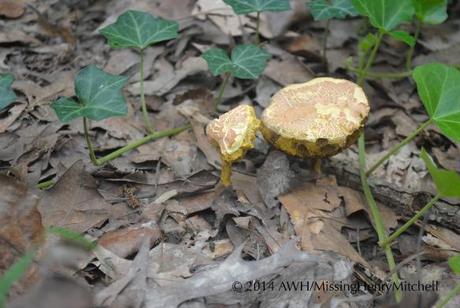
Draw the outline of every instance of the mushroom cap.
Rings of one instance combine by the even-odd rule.
[[[347,80],[332,78],[317,78],[305,83],[291,85],[282,89],[273,96],[271,103],[264,111],[261,118],[262,122],[261,129],[263,135],[266,140],[279,149],[291,155],[303,158],[317,158],[333,156],[348,147],[356,141],[367,119],[370,108],[364,91],[356,84]]]
[[[253,107],[248,105],[240,105],[210,122],[206,128],[206,134],[211,141],[219,147],[221,156],[223,160],[230,162],[240,159],[245,155],[246,151],[253,148],[256,136],[256,132],[260,126],[260,122],[257,118]]]

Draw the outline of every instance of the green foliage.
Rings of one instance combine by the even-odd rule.
[[[56,226],[48,228],[48,232],[52,234],[54,234],[62,238],[62,239],[70,241],[82,247],[87,250],[91,250],[95,248],[97,246],[96,242],[87,239],[81,234],[72,230],[60,227],[54,227]]]
[[[9,105],[16,100],[16,96],[14,92],[11,88],[11,86],[15,79],[13,75],[11,74],[0,74],[0,110],[1,110]]]
[[[10,289],[14,283],[18,281],[24,274],[32,263],[34,255],[32,251],[23,256],[10,267],[3,275],[0,279],[0,307],[5,307],[6,298]]]
[[[238,78],[243,79],[257,79],[265,69],[268,60],[271,56],[264,49],[260,48],[255,45],[248,44],[246,45],[238,45],[233,50],[230,59],[224,50],[217,48],[212,48],[206,51],[202,56],[207,62],[210,70],[216,76],[225,73],[229,73]]]
[[[430,24],[439,24],[445,21],[448,17],[447,12],[447,4],[448,4],[447,0],[412,0],[413,5],[415,9],[415,17],[423,23]]]
[[[460,275],[460,254],[449,258],[448,261],[449,266],[453,272]]]
[[[377,36],[371,33],[368,33],[365,37],[361,38],[358,44],[358,48],[365,53],[366,53],[372,49],[374,47],[378,40]]]
[[[109,45],[113,48],[137,48],[142,50],[155,43],[176,38],[178,35],[178,30],[179,26],[177,22],[155,17],[148,13],[134,10],[129,10],[119,16],[116,22],[100,30],[100,33],[105,36],[108,40]]]
[[[224,2],[232,7],[236,14],[240,15],[252,13],[257,12],[264,12],[269,11],[273,12],[286,11],[291,9],[290,5],[289,0],[224,0]]]
[[[453,67],[443,64],[434,63],[418,66],[413,73],[413,77],[416,82],[419,95],[430,117],[439,127],[445,135],[457,141],[460,141],[460,71]]]
[[[416,43],[416,39],[406,31],[392,31],[387,33],[393,38],[399,41],[401,41],[405,43],[411,47],[414,47]]]
[[[127,114],[127,109],[126,102],[121,90],[128,79],[127,77],[108,74],[93,65],[90,65],[79,72],[75,79],[75,93],[78,98],[78,102],[71,98],[65,97],[60,98],[51,105],[61,122],[68,122],[80,117],[86,117],[92,120],[101,120],[115,116],[123,116]]]
[[[431,158],[424,148],[422,150],[420,155],[423,160],[429,172],[432,177],[435,184],[438,192],[441,196],[448,197],[460,197],[460,176],[456,172],[449,170],[441,169],[436,166]]]
[[[381,30],[388,32],[393,30],[403,22],[410,21],[412,20],[414,13],[414,8],[410,0],[352,0],[353,5],[360,14],[369,18],[370,23],[375,27]]]
[[[326,20],[334,18],[341,19],[345,18],[348,16],[356,16],[359,14],[354,7],[351,0],[313,0],[307,4],[315,20]]]

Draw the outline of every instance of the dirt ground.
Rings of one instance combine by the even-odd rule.
[[[384,252],[379,248],[368,205],[360,187],[357,144],[322,163],[321,176],[314,169],[315,161],[294,158],[272,148],[258,134],[255,148],[233,167],[232,187],[219,186],[220,157],[205,135],[205,124],[217,115],[211,107],[223,78],[212,76],[201,54],[210,47],[230,48],[236,44],[251,42],[255,26],[255,16],[238,16],[220,0],[44,0],[0,1],[0,73],[13,73],[16,102],[0,113],[0,276],[29,249],[37,250],[30,270],[12,287],[9,298],[10,307],[321,307],[419,307],[429,307],[460,280],[448,268],[447,259],[460,251],[460,200],[443,198],[418,225],[402,235],[392,247],[401,279],[408,282],[437,282],[437,292],[407,292],[402,304],[392,305],[393,295],[366,291],[366,287],[389,280],[390,274]],[[291,11],[261,14],[262,47],[272,55],[259,80],[232,79],[224,93],[220,113],[242,104],[253,105],[258,115],[269,105],[271,96],[285,86],[325,76],[357,80],[344,66],[349,57],[356,59],[358,39],[369,31],[369,24],[361,18],[331,20],[325,62],[321,54],[326,22],[313,20],[303,0],[295,0]],[[191,123],[191,128],[175,136],[147,143],[99,168],[90,162],[81,121],[61,123],[49,105],[60,96],[74,96],[74,78],[79,70],[92,63],[107,72],[130,77],[124,91],[128,104],[128,116],[91,122],[91,135],[97,154],[101,156],[147,135],[140,109],[139,54],[133,49],[111,49],[99,31],[128,9],[135,9],[180,22],[180,37],[145,49],[145,92],[149,114],[158,131]],[[432,125],[373,174],[369,180],[389,233],[402,224],[433,196],[436,190],[419,153],[423,146],[441,167],[460,172],[460,148]],[[428,118],[411,78],[368,79],[364,87],[372,110],[365,129],[369,165]],[[437,62],[459,66],[460,40],[460,5],[454,2],[449,8],[449,19],[441,25],[423,27],[414,54],[414,65]],[[386,38],[372,70],[398,73],[405,64],[406,44]],[[85,234],[99,244],[91,252],[45,231],[52,225]],[[340,283],[342,287],[330,292],[306,289],[305,281]],[[52,181],[49,189],[37,189],[37,184]],[[459,296],[446,307],[460,307]],[[413,24],[404,24],[402,28],[413,32]],[[353,291],[345,286],[365,286]]]

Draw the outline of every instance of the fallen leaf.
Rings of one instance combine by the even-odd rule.
[[[174,69],[170,67],[170,64],[164,59],[156,61],[155,66],[156,67],[160,68],[158,75],[154,76],[154,80],[148,80],[144,82],[145,94],[148,95],[157,95],[161,96],[167,93],[177,85],[182,80],[187,77],[198,73],[207,71],[208,69],[206,62],[202,57],[190,57],[179,66]],[[140,95],[140,83],[136,83],[129,86],[128,90],[132,95]]]
[[[98,244],[113,252],[121,258],[125,258],[132,255],[138,251],[143,243],[144,239],[148,238],[151,248],[161,235],[158,225],[154,222],[148,222],[150,223],[145,223],[138,226],[129,226],[129,227],[107,232],[98,239]]]
[[[45,239],[45,231],[42,224],[42,218],[37,209],[38,196],[34,192],[29,190],[27,186],[22,180],[4,175],[0,173],[0,278],[9,267],[27,252],[40,249]],[[15,297],[26,289],[30,287],[38,280],[38,274],[36,264],[26,271],[24,277],[10,290],[10,298]]]
[[[25,11],[25,7],[24,3],[21,2],[23,1],[13,0],[2,0],[0,3],[0,16],[5,16],[5,17],[13,19],[18,18],[23,15],[24,11]]]
[[[8,116],[4,118],[0,119],[0,133],[5,133],[11,125],[15,122],[25,109],[27,105],[25,104],[19,104],[14,106],[8,110]]]
[[[67,228],[79,232],[84,232],[93,227],[103,222],[111,216],[111,207],[100,195],[97,191],[96,182],[93,177],[86,172],[82,161],[76,161],[72,166],[52,188],[44,192],[43,197],[40,201],[38,207],[42,215],[43,221],[45,226],[57,226]]]
[[[280,60],[278,59],[272,58],[268,63],[266,70],[264,71],[264,75],[284,86],[296,83],[302,83],[306,82],[310,80],[314,77],[296,57],[292,56],[286,56]]]
[[[340,216],[334,215],[332,211],[340,206],[341,202],[336,184],[327,182],[323,184],[319,183],[315,184],[309,183],[305,183],[290,192],[279,197],[279,199],[288,212],[294,225],[296,233],[301,239],[301,246],[303,250],[310,251],[321,250],[332,251],[347,257],[356,262],[363,264],[368,263],[359,255],[351,244],[347,240],[341,232],[343,223],[339,221]]]

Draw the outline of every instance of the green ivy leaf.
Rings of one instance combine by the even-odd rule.
[[[413,73],[413,77],[416,82],[419,95],[430,117],[438,126],[445,135],[457,141],[460,141],[460,71],[453,67],[443,64],[433,63],[416,67]]]
[[[137,48],[142,50],[155,43],[176,38],[177,38],[179,26],[177,22],[163,19],[159,17],[155,17],[148,13],[134,10],[129,10],[119,16],[116,22],[100,30],[100,33],[108,39],[109,45],[113,48]]]
[[[63,122],[69,122],[80,117],[85,117],[96,121],[115,116],[123,116],[127,114],[127,108],[125,99],[121,91],[128,79],[127,77],[108,74],[98,68],[94,65],[90,65],[79,72],[75,79],[75,92],[79,101],[77,102],[71,98],[65,97],[60,98],[51,105],[58,117]]]
[[[351,0],[330,0],[332,1],[324,0],[313,0],[307,4],[315,20],[326,20],[334,18],[342,19],[348,16],[356,16],[359,14],[354,7]]]
[[[447,8],[448,0],[412,0],[415,10],[415,14],[417,19],[424,23],[429,24],[440,24],[444,22],[448,17],[447,12]]]
[[[212,48],[205,52],[202,56],[207,62],[210,70],[215,75],[219,75],[223,73],[231,73],[234,77],[242,79],[256,79],[261,75],[265,68],[268,60],[270,58],[270,54],[263,49],[251,44],[247,44],[245,45],[238,45],[233,50],[230,59],[224,50],[217,48]]]
[[[426,151],[423,147],[420,155],[424,162],[429,172],[432,177],[435,184],[438,192],[441,196],[448,197],[460,197],[460,176],[454,171],[442,169],[438,168],[434,163],[432,159]]]
[[[16,261],[3,275],[0,279],[0,307],[5,307],[5,304],[8,293],[13,284],[21,278],[27,270],[32,263],[34,255],[34,252],[29,252]]]
[[[449,266],[453,272],[460,275],[460,254],[449,258],[448,261]]]
[[[410,0],[352,0],[353,5],[360,14],[369,18],[371,24],[377,28],[386,31],[391,31],[404,21],[411,21],[414,13],[414,8]]]
[[[11,74],[0,74],[0,110],[8,106],[13,102],[16,100],[16,96],[14,92],[11,88],[11,86],[15,79],[13,75]]]
[[[210,70],[215,77],[223,73],[231,73],[233,70],[233,64],[227,54],[225,50],[218,48],[211,48],[202,54],[202,56],[206,61]]]
[[[240,15],[252,13],[257,12],[264,12],[269,11],[273,12],[286,11],[291,9],[290,5],[289,0],[224,0],[224,2],[232,7],[236,14]]]
[[[414,37],[407,32],[405,31],[392,31],[387,33],[396,40],[401,41],[414,48],[416,41],[415,37]]]

